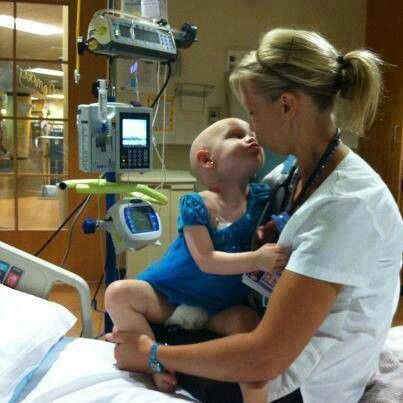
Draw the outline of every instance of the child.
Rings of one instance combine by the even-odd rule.
[[[134,280],[125,280],[112,283],[105,292],[105,304],[117,330],[146,334],[154,338],[149,323],[158,324],[165,323],[178,306],[186,305],[203,309],[208,313],[206,327],[222,336],[251,331],[258,325],[259,318],[256,312],[244,304],[249,290],[241,281],[241,273],[261,270],[273,272],[282,270],[288,259],[287,250],[274,244],[266,244],[254,251],[249,251],[251,238],[269,197],[269,187],[264,184],[249,184],[250,179],[263,164],[263,152],[248,124],[240,119],[230,118],[216,122],[201,133],[193,142],[190,152],[190,161],[192,170],[199,180],[208,189],[199,193],[191,192],[180,200],[180,215],[178,219],[178,237],[160,260],[151,265]],[[246,384],[241,387],[245,401],[263,402],[266,398],[266,387],[259,387],[255,384]],[[160,391],[173,391],[176,384],[175,375],[165,372],[153,374],[154,381]]]

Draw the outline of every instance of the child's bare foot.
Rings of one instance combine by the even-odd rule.
[[[177,380],[174,374],[167,372],[163,372],[161,373],[153,373],[152,376],[155,384],[158,390],[162,392],[172,393],[176,390]]]

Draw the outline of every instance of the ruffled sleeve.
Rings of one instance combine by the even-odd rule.
[[[196,225],[202,225],[209,226],[209,221],[208,210],[201,196],[197,193],[193,192],[186,195],[181,198],[179,204],[178,230],[179,234],[183,232],[183,227],[187,226]]]

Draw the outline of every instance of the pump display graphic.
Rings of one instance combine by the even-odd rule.
[[[140,146],[145,147],[147,144],[147,121],[143,119],[122,119],[122,144],[124,147],[135,146]]]

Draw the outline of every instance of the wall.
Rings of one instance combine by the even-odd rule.
[[[196,83],[214,85],[214,91],[206,97],[204,112],[190,112],[181,110],[179,96],[175,101],[175,134],[167,136],[167,142],[176,146],[167,145],[166,156],[171,169],[188,168],[188,146],[196,135],[208,124],[207,110],[211,107],[219,107],[222,113],[222,118],[226,116],[228,91],[226,73],[227,55],[229,50],[248,50],[256,48],[260,35],[270,29],[281,26],[316,30],[325,35],[341,52],[363,46],[365,38],[366,0],[269,0],[193,0],[189,1],[177,0],[168,0],[168,18],[171,26],[178,28],[185,22],[191,22],[198,27],[198,41],[188,49],[181,51],[180,61],[174,67],[174,74],[168,87],[167,94],[174,95],[176,83]],[[355,138],[344,140],[355,149],[357,144]],[[188,99],[187,101],[202,103],[202,99]]]
[[[225,69],[228,50],[247,50],[256,48],[259,37],[267,30],[281,26],[294,27],[317,30],[326,36],[334,45],[342,50],[363,46],[365,37],[366,0],[308,0],[304,1],[296,0],[195,0],[189,1],[169,0],[169,21],[172,26],[180,27],[183,22],[190,21],[199,27],[199,41],[182,52],[181,74],[174,77],[170,86],[171,94],[175,82],[191,82],[215,85],[213,93],[207,97],[207,106],[218,106],[224,111],[226,107],[225,91],[226,87]],[[202,114],[180,112],[178,107],[176,117],[177,137],[180,142],[190,142],[195,133],[207,123],[206,112]]]

